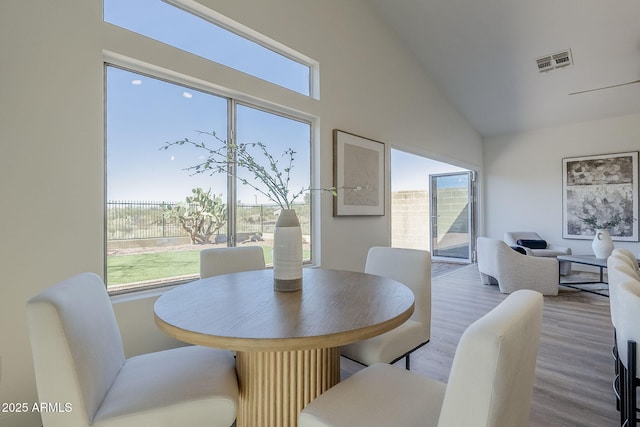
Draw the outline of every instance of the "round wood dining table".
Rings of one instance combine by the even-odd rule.
[[[303,285],[301,290],[293,292],[277,292],[273,290],[273,271],[265,269],[210,277],[180,286],[163,294],[155,303],[154,312],[156,325],[167,334],[188,343],[236,351],[236,364],[240,393],[237,427],[296,427],[299,413],[309,402],[340,381],[340,346],[373,337],[395,328],[407,320],[414,311],[414,297],[409,288],[398,282],[378,276],[362,273],[314,268],[303,269]]]

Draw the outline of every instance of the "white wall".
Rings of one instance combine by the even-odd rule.
[[[100,23],[100,1],[58,1],[53,2],[1,2],[0,7],[0,135],[0,198],[2,205],[0,217],[0,272],[0,402],[36,402],[33,370],[26,326],[25,304],[27,299],[49,284],[82,271],[103,272],[103,191],[102,96],[99,34],[94,30]],[[37,414],[19,415],[0,413],[0,426],[40,425]]]
[[[562,239],[562,158],[640,150],[640,114],[586,122],[491,138],[484,140],[485,192],[485,228],[487,236],[502,239],[504,231],[527,230],[537,231],[546,240],[572,248],[574,254],[591,254],[591,240]],[[640,244],[636,242],[615,242],[615,247],[626,247],[636,254],[640,253]]]
[[[340,1],[258,0],[233,1],[206,0],[202,3],[321,62],[321,100],[311,100],[222,67],[170,51],[158,43],[131,37],[127,32],[102,23],[100,0],[55,0],[43,2],[0,2],[0,139],[3,148],[0,156],[1,244],[0,331],[0,402],[33,402],[37,400],[24,308],[27,299],[51,284],[82,271],[104,272],[104,179],[102,59],[104,49],[169,68],[179,62],[179,71],[240,93],[246,93],[299,110],[318,119],[321,186],[332,186],[332,129],[337,128],[393,144],[398,148],[482,170],[481,139],[423,74],[419,66],[363,0]],[[332,199],[328,194],[321,197],[321,261],[325,267],[361,270],[369,246],[390,243],[390,216],[371,218],[332,218]],[[151,300],[135,300],[115,307],[127,343],[136,342],[131,331],[144,320],[146,331],[153,331]],[[39,426],[38,414],[0,414],[0,426]],[[126,349],[129,355],[158,345],[160,338],[147,346]]]
[[[477,170],[481,169],[481,143],[477,134],[425,76],[416,61],[363,1],[300,2],[290,1],[274,13],[272,2],[251,1],[231,2],[220,0],[202,1],[227,16],[239,21],[319,61],[321,73],[321,101],[319,106],[321,143],[320,149],[322,186],[332,185],[332,149],[331,130],[336,128],[381,141],[414,153],[452,162]],[[361,271],[369,246],[390,244],[390,222],[388,209],[385,217],[361,218],[333,218],[331,196],[325,195],[322,208],[321,263],[327,267]],[[253,14],[247,15],[248,3]]]

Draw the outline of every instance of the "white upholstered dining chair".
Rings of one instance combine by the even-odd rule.
[[[40,402],[62,402],[70,405],[67,411],[42,413],[43,427],[87,427],[190,426],[203,425],[225,427],[232,425],[236,417],[238,390],[234,359],[229,352],[205,347],[188,346],[125,358],[120,333],[106,288],[101,278],[93,273],[82,273],[49,288],[29,300],[27,304],[28,326],[36,377],[38,397]]]
[[[468,327],[460,339],[447,384],[387,364],[378,364],[365,368],[322,394],[302,411],[299,421],[299,427],[414,427],[421,426],[454,427],[524,427],[528,425],[536,362],[540,337],[543,307],[543,296],[536,291],[521,290],[511,294],[497,307]]]
[[[609,294],[610,315],[613,331],[614,344],[612,350],[612,354],[614,358],[615,375],[613,385],[616,396],[616,405],[621,417],[621,426],[626,418],[624,403],[624,386],[624,377],[621,375],[624,371],[624,366],[619,356],[617,344],[617,330],[621,324],[620,311],[620,293],[619,291],[621,284],[627,281],[639,279],[635,269],[631,264],[631,260],[626,253],[619,249],[614,249],[612,253],[607,260],[607,274]]]
[[[607,259],[610,314],[614,332],[614,346],[612,352],[614,357],[615,369],[614,389],[616,393],[616,399],[617,407],[620,412],[620,422],[622,426],[629,417],[628,409],[633,399],[627,395],[636,390],[628,387],[626,375],[629,362],[627,356],[630,352],[625,337],[619,337],[620,334],[629,335],[634,330],[627,327],[625,332],[618,332],[623,322],[636,322],[636,326],[640,321],[635,314],[622,314],[622,307],[632,303],[635,298],[626,291],[624,296],[621,290],[624,283],[636,283],[640,288],[640,272],[637,259],[630,251],[617,247]],[[632,425],[631,419],[627,425]],[[635,308],[640,310],[640,305]],[[622,349],[618,346],[622,344]]]
[[[621,408],[621,425],[628,427],[636,427],[640,419],[637,401],[637,389],[640,385],[640,355],[637,347],[640,342],[640,280],[629,280],[620,284],[617,291],[619,298],[617,302],[620,315],[618,328],[616,328],[616,336],[618,355],[621,365],[620,397],[622,401]]]
[[[224,274],[261,269],[265,268],[264,252],[261,246],[238,246],[236,247],[226,247],[205,249],[200,252],[200,278],[204,278]]]
[[[429,251],[386,247],[372,247],[368,252],[365,267],[365,273],[382,276],[399,282],[409,287],[414,295],[415,302],[413,316],[399,327],[378,336],[342,347],[341,354],[346,357],[364,365],[371,365],[375,363],[394,363],[404,357],[406,369],[410,369],[410,354],[427,343],[430,339],[431,317],[431,256]]]
[[[617,248],[612,251],[612,255],[616,255],[622,257],[636,274],[640,274],[640,265],[638,264],[638,260],[635,256],[630,250],[623,248]]]
[[[631,280],[636,280],[640,279],[640,273],[638,269],[637,261],[629,251],[621,249],[614,249],[612,253],[607,260],[607,275],[609,291],[609,297],[611,321],[615,331],[620,321],[618,310],[619,305],[618,301],[620,297],[617,292],[621,283]]]

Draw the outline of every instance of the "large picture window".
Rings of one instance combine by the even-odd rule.
[[[193,166],[202,162],[206,154],[202,149],[188,144],[165,147],[170,143],[186,139],[215,146],[217,138],[235,143],[263,142],[275,158],[289,149],[295,150],[295,166],[291,170],[291,189],[296,190],[311,187],[311,123],[302,119],[262,109],[224,97],[107,64],[106,68],[106,220],[107,262],[106,281],[111,292],[188,280],[197,277],[199,269],[199,252],[208,247],[234,245],[258,245],[264,248],[266,262],[270,264],[273,229],[280,209],[253,189],[237,181],[247,177],[215,173],[194,173]],[[310,196],[306,194],[296,206],[305,237],[304,258],[311,260],[311,227]]]

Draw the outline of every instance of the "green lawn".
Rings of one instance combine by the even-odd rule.
[[[107,280],[109,285],[114,285],[153,280],[197,274],[199,273],[199,254],[201,249],[188,251],[162,252],[156,253],[112,256],[107,257]],[[272,257],[271,250],[264,250],[265,261],[268,265],[272,263]],[[309,258],[310,252],[306,249],[303,255],[305,259]]]
[[[198,274],[199,270],[199,256],[200,250],[167,252],[114,256],[107,257],[107,280],[109,285],[121,284],[180,276],[194,274]]]

